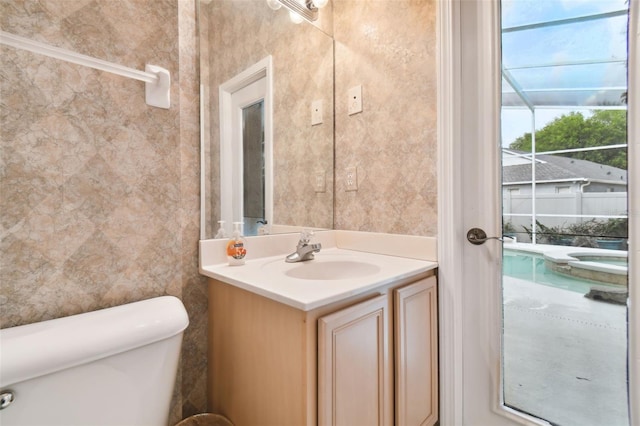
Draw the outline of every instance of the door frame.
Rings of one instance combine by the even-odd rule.
[[[462,335],[462,298],[460,286],[463,262],[457,255],[463,251],[463,239],[456,224],[462,223],[462,213],[458,208],[461,204],[461,183],[458,177],[461,154],[461,130],[455,119],[461,115],[461,67],[460,2],[453,0],[436,1],[437,13],[436,21],[437,43],[437,122],[438,158],[437,162],[438,222],[438,237],[439,325],[439,361],[440,423],[450,425],[462,425],[463,382],[462,359],[463,340]]]
[[[242,182],[241,169],[239,177],[233,177],[234,171],[233,165],[235,157],[233,145],[233,94],[259,80],[264,78],[266,85],[264,100],[264,127],[265,197],[265,218],[269,228],[273,222],[273,60],[271,54],[219,86],[220,127],[220,177],[221,219],[226,221],[227,232],[230,233],[231,229],[229,218],[233,218],[234,195],[234,180]]]
[[[484,256],[486,265],[476,263],[482,270],[474,271],[480,278],[489,276],[489,294],[496,297],[486,297],[480,310],[483,320],[495,326],[487,327],[481,338],[489,342],[487,351],[477,355],[484,358],[487,373],[491,378],[491,410],[501,415],[506,423],[547,424],[503,406],[501,399],[501,343],[497,268],[499,256],[496,246],[476,247],[474,253],[464,239],[471,203],[473,213],[490,235],[499,235],[501,228],[499,221],[500,192],[494,190],[471,202],[464,196],[465,168],[463,157],[469,150],[464,144],[465,133],[474,132],[476,141],[496,141],[500,133],[500,58],[499,1],[439,0],[437,6],[438,92],[437,96],[438,166],[438,235],[440,338],[440,376],[441,424],[464,425],[464,406],[475,402],[465,399],[465,376],[464,269],[477,257]],[[629,37],[628,132],[629,194],[640,194],[640,99],[631,95],[640,92],[639,74],[640,46],[640,0],[631,0]],[[640,401],[640,339],[633,337],[640,335],[640,288],[629,285],[629,401]],[[629,282],[640,284],[640,197],[629,197]],[[491,171],[481,178],[497,187],[500,181],[498,144],[493,143],[490,148],[477,151],[475,161]],[[630,403],[631,424],[640,423],[640,404]],[[476,49],[464,50],[469,44]],[[470,80],[478,82],[466,87]]]
[[[629,246],[628,250],[629,262],[629,283],[635,283],[629,287],[629,395],[631,424],[640,424],[640,368],[640,315],[640,262],[640,196],[629,197]],[[628,85],[628,173],[629,179],[628,194],[640,194],[640,96],[632,96],[640,93],[640,28],[640,0],[630,0],[629,46],[628,71],[629,80]]]

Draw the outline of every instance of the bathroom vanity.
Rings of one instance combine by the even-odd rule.
[[[375,253],[376,244],[349,241],[355,234],[328,231],[321,237],[323,248],[313,261],[286,264],[281,253],[249,259],[242,268],[202,262],[201,272],[209,277],[209,411],[225,415],[236,425],[323,425],[327,424],[398,425],[433,425],[438,420],[437,357],[437,264],[433,261],[389,255],[396,251],[393,245],[383,244],[381,249],[388,254]],[[276,247],[296,247],[288,242],[271,240]],[[344,245],[362,249],[365,245],[370,252],[349,249]],[[422,244],[417,238],[408,244]],[[398,241],[397,249],[407,248]]]

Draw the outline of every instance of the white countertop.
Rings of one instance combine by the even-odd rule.
[[[295,263],[285,263],[285,252],[262,257],[249,257],[243,266],[233,266],[220,262],[221,258],[214,259],[202,253],[200,272],[204,275],[302,310],[308,311],[393,282],[419,275],[430,270],[437,268],[437,262],[429,260],[408,258],[403,256],[373,253],[337,247],[335,235],[327,233],[317,238],[322,242],[323,248],[313,260]],[[327,270],[336,265],[347,265],[346,269],[341,269],[341,273],[336,275],[324,273],[324,266]],[[201,243],[201,250],[214,247],[218,251],[218,242],[206,244]],[[308,275],[314,277],[319,274],[324,275],[325,279],[315,279],[299,278]],[[296,247],[288,242],[287,247],[292,248]],[[251,246],[251,238],[246,246]],[[280,239],[285,237],[271,236]],[[213,262],[202,262],[209,259]],[[411,244],[416,244],[415,238]],[[308,271],[314,272],[309,275]]]

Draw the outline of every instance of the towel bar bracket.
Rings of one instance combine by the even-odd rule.
[[[147,64],[144,72],[95,58],[19,36],[0,30],[0,44],[4,44],[15,48],[24,50],[72,63],[112,73],[121,76],[145,82],[145,100],[148,105],[166,109],[170,108],[170,75],[169,71],[158,66]]]
[[[166,109],[169,109],[170,105],[170,87],[171,83],[169,71],[163,68],[154,65],[146,64],[145,71],[153,73],[157,75],[158,79],[156,83],[145,82],[145,100],[148,105]]]

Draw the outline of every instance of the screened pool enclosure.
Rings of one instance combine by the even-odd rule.
[[[580,129],[574,137],[565,137],[569,126],[578,126],[581,119],[584,127],[593,127],[594,134],[607,128],[605,122],[598,128],[590,121],[625,120],[615,128],[626,127],[627,65],[627,36],[628,4],[623,0],[561,2],[574,7],[557,7],[558,1],[519,1],[503,2],[502,62],[503,186],[505,234],[514,233],[519,241],[549,242],[549,234],[567,234],[571,238],[592,231],[617,234],[602,237],[623,237],[621,229],[626,226],[627,211],[626,204],[626,133],[584,135],[585,129]],[[536,140],[543,124],[559,120],[568,115],[566,129],[547,136],[542,142]],[[519,149],[513,149],[515,136],[520,136]],[[566,158],[574,159],[573,163],[556,164]],[[607,229],[606,224],[617,225],[617,229]],[[595,226],[576,226],[586,222]],[[561,242],[559,235],[552,243]],[[564,244],[572,244],[565,237]]]
[[[503,234],[511,239],[503,244],[502,315],[502,398],[506,406],[553,424],[566,426],[629,425],[627,360],[628,342],[627,306],[628,286],[627,266],[628,214],[627,174],[627,48],[628,2],[624,0],[502,0],[502,162]]]

